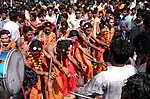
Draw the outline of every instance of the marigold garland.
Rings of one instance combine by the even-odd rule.
[[[36,61],[31,53],[32,52],[28,52],[28,55],[31,59],[31,61],[35,69],[40,69],[40,68],[42,64],[42,63],[41,59],[38,59],[38,61]]]

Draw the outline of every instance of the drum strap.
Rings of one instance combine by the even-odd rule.
[[[44,91],[46,91],[45,87],[44,76],[40,76],[41,84],[41,90],[43,95],[43,99],[46,99],[46,92]]]

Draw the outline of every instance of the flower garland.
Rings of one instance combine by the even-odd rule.
[[[28,55],[31,59],[31,61],[35,69],[38,69],[36,70],[40,69],[40,68],[42,64],[42,63],[41,59],[39,59],[36,61],[31,53],[32,52],[28,52]]]

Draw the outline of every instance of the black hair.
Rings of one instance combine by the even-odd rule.
[[[36,20],[36,13],[31,13],[30,15],[32,16],[30,17],[34,19],[32,20]]]
[[[136,12],[136,8],[132,8],[131,10],[133,11],[134,9]]]
[[[62,21],[61,24],[62,27],[64,25],[67,29],[68,27],[68,23],[66,21]]]
[[[138,65],[143,65],[141,64],[146,63],[146,72],[150,74],[150,42],[149,44],[150,40],[150,33],[148,32],[144,32],[136,36],[133,42],[134,42],[134,45],[136,50],[137,56],[138,54],[137,60],[137,62],[139,58],[140,60]],[[140,56],[141,55],[143,56]]]
[[[58,12],[58,9],[54,9],[54,12]]]
[[[68,38],[72,38],[71,37],[75,36],[79,37],[79,32],[75,30],[71,30],[69,34]]]
[[[145,27],[145,29],[149,29],[150,27],[150,19],[149,15],[150,17],[150,12],[146,12],[148,13],[145,13],[145,17],[144,18],[143,23]]]
[[[67,40],[60,40],[62,41],[58,41],[57,45],[57,49],[60,49],[58,50],[57,50],[59,54],[62,53],[63,53],[67,52],[69,47],[70,47],[71,43],[71,41]]]
[[[10,32],[8,30],[4,30],[4,29],[0,31],[0,37],[5,34],[10,35]]]
[[[115,61],[116,62],[120,64],[124,64],[129,58],[130,57],[132,56],[134,52],[134,48],[131,42],[127,42],[129,41],[118,39],[120,40],[116,40],[111,43],[110,48],[110,49]]]
[[[59,8],[60,11],[64,9],[66,10],[66,9],[65,5],[60,5]]]
[[[17,13],[13,11],[12,10],[9,14],[9,19],[12,21],[17,21]]]
[[[47,10],[53,10],[53,7],[48,7]]]
[[[86,20],[81,20],[80,22],[80,26],[82,26],[85,21]]]
[[[50,22],[46,22],[42,25],[45,27],[53,28],[52,27],[52,23]]]
[[[25,15],[23,14],[19,16],[24,22],[25,19]]]
[[[32,26],[23,26],[23,34],[29,33],[27,32],[34,30],[30,27]]]
[[[0,13],[5,13],[7,16],[8,11],[6,10],[4,10]]]
[[[89,9],[89,10],[86,11],[89,12],[93,13],[93,10]]]
[[[108,14],[114,15],[113,14],[113,13],[111,9],[109,9],[105,12]]]
[[[32,51],[34,47],[39,48],[43,49],[42,48],[42,45],[41,41],[40,41],[36,39],[34,40],[33,40],[29,46],[29,47]]]
[[[67,8],[68,12],[70,7],[71,9],[72,7],[72,5],[68,5]]]
[[[149,95],[150,91],[150,75],[146,73],[140,73],[136,74],[128,78],[126,83],[124,87],[122,88],[122,92],[121,99],[150,99],[150,93]]]
[[[141,33],[135,37],[133,42],[136,49],[136,52],[139,54],[143,54],[150,53],[150,42],[149,44],[150,40],[150,33],[148,32],[145,32]]]
[[[98,7],[94,8],[94,11],[98,12],[98,8],[96,8]]]
[[[80,11],[78,12],[82,11],[80,9],[76,9],[75,12]]]
[[[67,13],[63,13],[62,16],[64,18],[68,19],[68,14]]]

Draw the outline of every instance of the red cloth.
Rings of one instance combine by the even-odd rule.
[[[66,77],[66,75],[62,74],[61,75],[63,82],[63,92],[64,96],[68,96],[69,94],[69,90],[74,91],[76,91],[77,87],[76,88],[77,77]],[[69,61],[68,57],[63,57],[63,65],[67,68],[68,68],[70,76],[71,75],[76,75],[77,74],[75,69],[72,63],[70,62]]]

